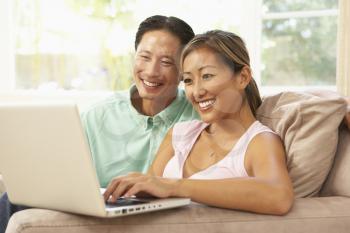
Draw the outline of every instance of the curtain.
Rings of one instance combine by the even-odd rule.
[[[343,95],[350,96],[350,0],[339,0],[339,10],[338,23],[337,46],[337,86],[338,92]]]

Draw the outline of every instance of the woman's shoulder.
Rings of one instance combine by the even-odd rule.
[[[189,121],[179,122],[174,125],[172,133],[172,141],[174,146],[176,147],[180,146],[181,147],[187,147],[189,143],[193,141],[203,129],[206,125],[207,124],[199,120],[193,120]]]
[[[252,126],[248,129],[246,137],[247,136],[248,137],[247,144],[248,148],[259,148],[268,146],[272,144],[280,144],[281,142],[280,136],[267,126],[258,121],[255,121]]]
[[[182,134],[190,133],[194,131],[196,131],[196,129],[201,130],[203,126],[204,126],[207,124],[202,121],[198,120],[190,120],[192,121],[188,121],[178,122],[174,125],[173,132],[178,132]]]
[[[247,133],[250,138],[252,138],[260,134],[266,134],[264,133],[271,134],[269,133],[278,135],[272,130],[272,129],[265,125],[260,122],[261,121],[256,120],[247,130]]]

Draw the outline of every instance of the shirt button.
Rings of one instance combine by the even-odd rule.
[[[147,126],[152,127],[153,125],[153,118],[149,117],[147,120]]]

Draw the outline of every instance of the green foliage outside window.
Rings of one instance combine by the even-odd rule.
[[[334,85],[336,72],[336,50],[337,20],[337,16],[327,16],[325,17],[291,18],[287,19],[267,19],[263,21],[262,40],[262,85]],[[267,12],[302,11],[326,9],[337,9],[337,0],[332,0],[328,1],[324,0],[303,1],[301,0],[287,0],[283,1],[277,0],[264,0],[264,6]]]

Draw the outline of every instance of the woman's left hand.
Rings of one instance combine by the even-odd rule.
[[[179,184],[179,180],[162,178],[162,177],[144,174],[134,172],[136,173],[131,173],[125,176],[117,177],[112,179],[107,188],[104,194],[103,194],[105,201],[114,202],[121,196],[128,197],[142,193],[146,193],[156,197],[163,198],[173,196]]]

